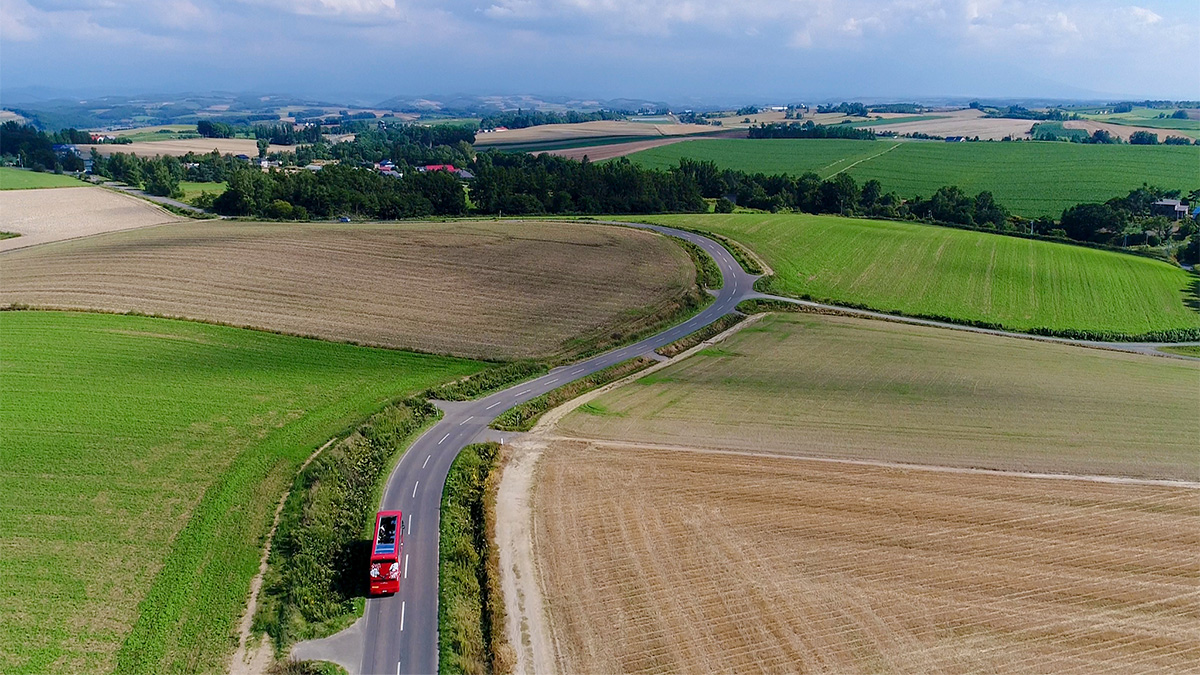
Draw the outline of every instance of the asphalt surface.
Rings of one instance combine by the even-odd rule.
[[[295,658],[329,660],[344,666],[351,675],[379,674],[436,673],[438,664],[438,558],[440,501],[447,474],[457,454],[465,445],[497,437],[488,427],[494,418],[508,409],[579,378],[640,355],[654,357],[654,350],[702,328],[730,312],[743,300],[757,298],[777,300],[866,317],[989,334],[1134,351],[1150,351],[1155,345],[1085,342],[970,327],[764,295],[753,290],[755,276],[747,274],[723,246],[703,236],[667,227],[615,222],[681,238],[700,246],[717,262],[724,277],[724,288],[714,292],[715,301],[696,316],[663,332],[635,343],[568,366],[559,367],[540,377],[474,401],[440,404],[445,417],[407,449],[388,482],[380,509],[404,511],[404,541],[401,589],[395,596],[367,599],[365,615],[348,630],[326,639],[301,643],[292,648]]]

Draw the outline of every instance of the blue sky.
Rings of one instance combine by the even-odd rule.
[[[115,93],[221,90],[250,90],[369,100],[404,94],[556,94],[602,98],[633,97],[672,101],[752,99],[760,103],[828,98],[951,96],[1200,98],[1200,1],[1188,0],[1126,2],[1033,0],[0,0],[0,88],[37,86]]]

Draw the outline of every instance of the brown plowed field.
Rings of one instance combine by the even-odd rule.
[[[577,160],[582,160],[585,156],[591,161],[601,161],[624,156],[647,149],[697,139],[692,137],[666,137],[658,139],[638,141],[555,150],[549,150],[544,152]],[[744,130],[732,130],[722,133],[710,133],[698,138],[746,138],[748,133]],[[540,154],[541,151],[534,151],[533,154]]]
[[[672,306],[694,283],[694,268],[686,252],[665,238],[631,229],[572,223],[467,221],[446,223],[363,224],[277,224],[194,222],[52,244],[4,255],[0,284],[0,304],[25,303],[33,306],[142,312],[216,321],[338,340],[496,359],[542,357],[571,351],[567,341],[630,326]]]
[[[545,452],[533,503],[536,549],[562,673],[736,672],[923,673],[1183,673],[1200,671],[1200,497],[1195,490],[972,475],[828,464],[798,459],[607,447],[562,440]]]
[[[146,201],[103,188],[82,186],[44,189],[10,190],[0,191],[0,230],[20,233],[19,237],[0,240],[0,251],[8,250],[113,231],[136,228],[179,221],[178,217]],[[9,272],[5,258],[5,279]]]

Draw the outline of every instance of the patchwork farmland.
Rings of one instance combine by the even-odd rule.
[[[862,305],[882,311],[947,318],[959,322],[983,321],[1015,330],[1085,331],[1139,336],[1149,332],[1200,328],[1200,313],[1191,307],[1197,300],[1197,276],[1172,265],[1147,258],[1069,245],[921,224],[798,214],[734,214],[698,216],[657,216],[646,219],[656,223],[694,228],[730,237],[760,254],[775,272],[762,290],[782,295]]]
[[[276,503],[309,453],[392,400],[483,369],[478,362],[316,341],[224,327],[150,318],[79,313],[1,312],[0,347],[0,493],[5,495],[5,517],[0,520],[0,646],[0,672],[109,672],[118,666],[118,652],[147,672],[207,672],[223,669],[233,624],[241,613]]]
[[[622,228],[541,222],[459,222],[383,224],[272,224],[196,222],[57,244],[5,255],[0,304],[130,311],[199,319],[346,341],[494,359],[548,357],[586,348],[592,339],[667,318],[694,285],[695,270],[686,252],[664,237]]]
[[[704,139],[652,148],[630,155],[630,160],[657,169],[676,165],[681,158],[713,161],[723,168],[752,172],[799,174],[812,171],[824,178],[844,171],[860,183],[877,179],[886,191],[894,191],[904,198],[930,195],[940,187],[954,184],[972,194],[986,190],[1015,214],[1027,217],[1047,216],[1058,217],[1065,208],[1081,202],[1101,202],[1125,194],[1145,183],[1167,189],[1195,190],[1200,162],[1200,147],[1108,145],[1085,145],[1061,142],[997,143],[947,143],[882,139],[875,141],[828,139]]]
[[[1200,657],[1195,588],[1200,581],[1200,491],[1195,404],[1196,363],[843,317],[772,314],[697,355],[590,400],[547,430],[531,496],[532,544],[554,659],[565,672],[735,671],[748,669],[847,672],[1183,672]],[[1050,472],[1060,477],[1032,477],[1022,472]]]

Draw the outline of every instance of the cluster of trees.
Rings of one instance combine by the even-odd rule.
[[[1005,108],[992,110],[986,113],[984,117],[1050,121],[1063,121],[1080,119],[1079,115],[1059,109],[1052,109],[1044,111],[1034,111],[1019,105],[1010,105]]]
[[[719,168],[714,162],[682,159],[675,171],[697,184],[702,196],[717,199],[717,210],[730,211],[734,204],[745,207],[773,211],[791,210],[804,212],[877,217],[895,219],[922,219],[936,222],[1001,230],[1008,228],[1008,213],[988,191],[972,196],[953,186],[942,187],[929,198],[902,199],[893,192],[884,192],[879,181],[871,180],[861,186],[848,174],[842,173],[824,180],[812,171],[799,176],[755,174]]]
[[[819,105],[817,109],[817,113],[842,113],[848,116],[857,116],[866,117],[868,114],[868,108],[861,102],[843,102],[837,105]]]
[[[877,136],[872,130],[856,128],[848,125],[817,125],[811,119],[801,123],[796,122],[786,123],[763,123],[749,129],[749,138],[754,139],[785,138],[833,138],[867,140],[874,140]]]
[[[72,152],[56,152],[54,146],[58,144],[91,143],[90,134],[73,128],[51,133],[42,132],[32,125],[9,121],[0,126],[0,163],[16,165],[39,171],[83,171],[84,161]]]
[[[253,129],[254,137],[258,140],[266,140],[269,144],[284,145],[295,145],[299,143],[316,143],[322,140],[321,126],[314,124],[297,129],[293,124],[283,123],[284,124],[254,125]]]
[[[1156,134],[1152,132],[1139,130],[1134,132],[1130,136],[1129,143],[1133,145],[1159,145],[1159,140]],[[1194,143],[1191,139],[1179,136],[1168,136],[1163,142],[1163,144],[1170,145],[1190,145]],[[1200,138],[1194,142],[1200,146]]]
[[[1161,199],[1178,199],[1182,195],[1180,190],[1168,190],[1144,185],[1125,196],[1111,199],[1103,203],[1085,203],[1072,206],[1064,211],[1057,225],[1045,218],[1033,222],[1032,229],[1036,232],[1063,236],[1077,241],[1122,246],[1157,246],[1170,241],[1180,241],[1197,236],[1197,222],[1190,219],[1176,221],[1152,213],[1152,204]],[[1200,190],[1193,190],[1188,197],[1190,204],[1200,203]]]
[[[711,113],[697,113],[693,111],[685,111],[676,115],[679,122],[685,124],[707,125],[722,126],[721,120],[717,119],[710,119]]]
[[[642,168],[623,158],[601,164],[582,162],[547,154],[533,155],[490,151],[478,155],[475,167],[475,178],[470,187],[471,200],[480,212],[493,214],[584,213],[607,214],[674,212],[702,212],[706,207],[695,181],[678,171],[661,171]]]
[[[514,112],[507,112],[488,115],[481,119],[480,125],[481,129],[493,129],[499,127],[505,127],[515,129],[552,124],[577,123],[596,121],[625,119],[629,113],[603,110],[592,112],[567,111],[562,113],[550,111],[524,111],[519,109]]]
[[[178,184],[182,181],[189,178],[183,161],[179,158],[167,156],[142,158],[132,154],[117,153],[104,157],[92,150],[92,173],[125,183],[133,187],[143,189],[150,194],[177,198],[183,195]]]
[[[228,177],[228,189],[213,201],[212,209],[223,215],[297,220],[351,216],[376,219],[393,219],[441,215],[461,215],[467,212],[466,196],[461,183],[455,176],[444,172],[409,173],[398,179],[347,165],[332,164],[319,171],[264,172],[252,167],[236,168]]]
[[[219,122],[207,120],[201,120],[197,122],[197,131],[202,137],[211,138],[234,138],[236,130],[233,125],[223,122]]]
[[[896,103],[892,104],[886,104],[870,106],[868,112],[875,113],[917,114],[925,112],[928,109],[921,105],[913,103]]]
[[[741,107],[736,110],[735,114],[741,116],[755,115],[760,112],[760,108],[754,105],[750,105]]]

